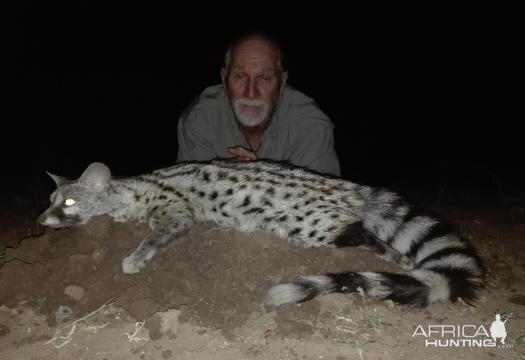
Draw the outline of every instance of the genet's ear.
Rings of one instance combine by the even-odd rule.
[[[107,166],[98,162],[96,162],[89,165],[78,180],[79,184],[92,188],[99,191],[104,189],[108,184],[111,178],[111,172]]]
[[[57,187],[67,182],[69,180],[65,178],[51,173],[51,172],[46,171],[46,172],[53,180],[56,183]]]

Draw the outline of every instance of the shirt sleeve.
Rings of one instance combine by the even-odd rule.
[[[282,120],[285,120],[288,148],[286,152],[286,159],[293,164],[325,174],[340,176],[340,167],[334,145],[334,125],[328,117],[319,107],[313,99],[295,90],[288,90],[287,95],[288,100],[283,107]]]
[[[209,125],[204,113],[200,111],[192,111],[187,114],[182,115],[179,120],[177,129],[178,137],[178,151],[177,162],[190,161],[206,161],[215,158],[216,156],[212,142],[209,140],[213,138],[213,130]]]
[[[289,161],[294,164],[325,174],[340,176],[340,166],[334,146],[333,125],[328,119],[312,118],[303,118],[295,131],[294,141],[292,143]]]

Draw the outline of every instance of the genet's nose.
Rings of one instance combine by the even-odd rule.
[[[45,226],[45,224],[44,223],[47,217],[46,213],[45,212],[43,213],[39,216],[38,217],[36,220],[37,224],[40,225]]]

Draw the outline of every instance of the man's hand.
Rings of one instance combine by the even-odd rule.
[[[249,150],[241,146],[237,146],[235,147],[230,147],[228,150],[237,160],[242,161],[246,161],[257,160],[257,158],[256,154]]]

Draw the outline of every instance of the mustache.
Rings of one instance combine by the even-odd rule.
[[[234,103],[235,106],[252,106],[257,107],[268,108],[268,104],[265,102],[261,100],[253,99],[246,99],[243,98],[236,100]]]

